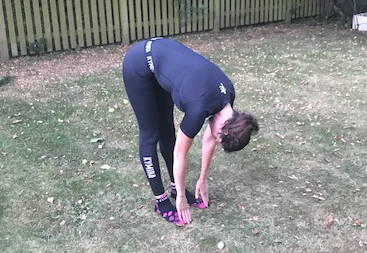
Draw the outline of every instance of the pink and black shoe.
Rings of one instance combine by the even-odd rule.
[[[194,194],[193,194],[187,190],[185,190],[185,194],[187,199],[188,204],[191,206],[196,207],[200,209],[204,209],[208,207],[206,206],[201,198],[195,198]],[[177,192],[173,185],[172,187],[171,185],[171,197],[175,199],[176,199],[177,195]]]
[[[163,194],[165,195],[159,199],[156,199],[156,203],[154,209],[156,213],[162,217],[168,222],[170,222],[180,227],[185,225],[184,221],[180,220],[178,216],[177,209],[172,204],[169,199],[167,194]]]

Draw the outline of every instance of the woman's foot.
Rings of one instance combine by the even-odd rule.
[[[208,207],[206,206],[201,198],[195,198],[194,194],[187,190],[185,190],[185,194],[187,199],[188,204],[192,206],[196,207],[200,209],[204,209]],[[177,195],[177,193],[176,189],[174,185],[171,185],[171,197],[175,199],[176,199]]]
[[[157,213],[167,221],[173,223],[178,226],[183,226],[184,222],[183,221],[179,219],[176,207],[171,203],[169,199],[167,194],[165,192],[160,198],[156,199],[155,210]]]

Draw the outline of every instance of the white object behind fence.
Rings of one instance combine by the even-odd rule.
[[[353,16],[353,20],[352,29],[356,29],[360,31],[367,31],[367,13],[361,13]]]

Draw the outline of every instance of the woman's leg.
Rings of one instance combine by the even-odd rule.
[[[180,226],[184,223],[178,219],[177,211],[174,205],[170,201],[166,193],[162,182],[157,153],[157,143],[159,139],[159,115],[158,100],[159,96],[158,92],[159,88],[152,74],[148,72],[140,71],[148,68],[146,62],[142,61],[142,57],[140,48],[134,47],[129,51],[125,57],[123,71],[123,77],[127,94],[137,119],[139,127],[139,152],[140,160],[154,195],[156,196],[155,211],[168,221]],[[138,42],[138,46],[142,46]]]
[[[173,153],[176,139],[175,132],[173,111],[174,109],[174,104],[171,97],[169,93],[164,90],[165,89],[160,88],[158,92],[159,96],[158,102],[159,114],[159,143],[160,151],[165,161],[168,171],[169,176],[172,184],[174,182],[173,169]]]

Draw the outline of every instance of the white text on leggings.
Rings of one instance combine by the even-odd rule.
[[[153,166],[152,158],[150,157],[143,157],[143,160],[145,168],[147,175],[148,178],[155,178],[156,176]]]

